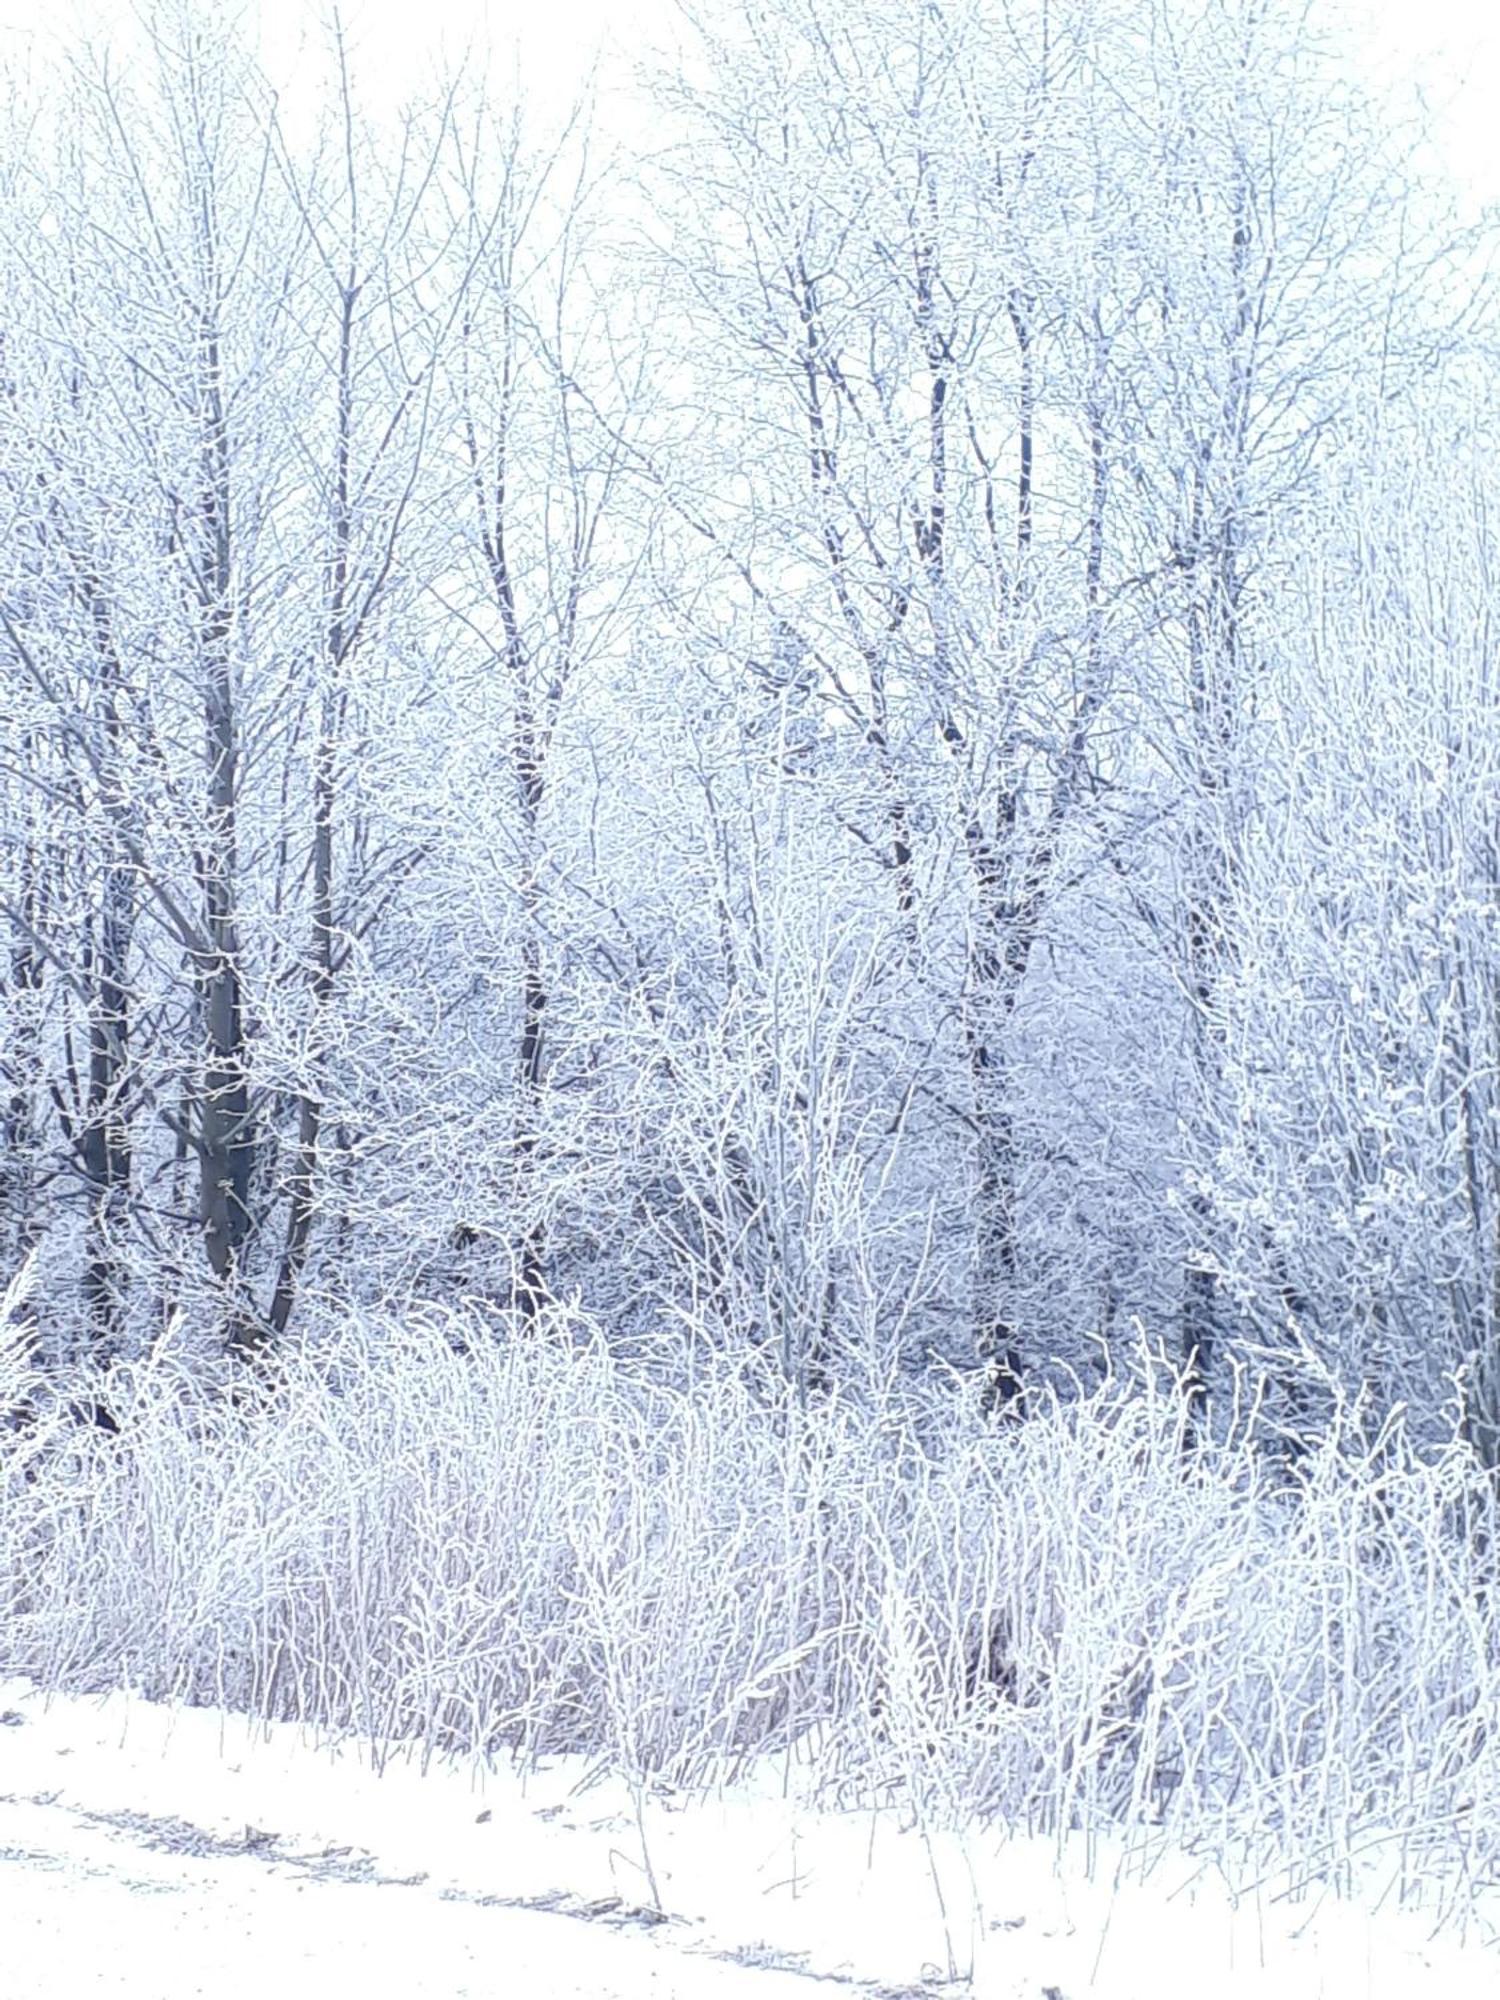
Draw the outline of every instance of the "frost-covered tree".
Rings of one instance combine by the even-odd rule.
[[[1393,131],[1291,0],[735,1],[699,10],[635,159],[607,153],[582,117],[549,136],[465,79],[384,124],[361,116],[356,65],[334,29],[319,116],[280,106],[214,5],[169,0],[113,55],[100,48],[15,107],[0,185],[0,252],[12,301],[0,352],[0,869],[4,1254],[71,1300],[65,1347],[127,1351],[179,1316],[248,1358],[362,1301],[468,1297],[533,1336],[580,1298],[626,1343],[679,1330],[768,1359],[811,1394],[849,1365],[965,1361],[997,1412],[1082,1373],[1140,1325],[1177,1355],[1200,1418],[1247,1372],[1294,1431],[1358,1388],[1435,1411],[1458,1387],[1475,1441],[1493,1453],[1496,1216],[1488,644],[1488,293]]]

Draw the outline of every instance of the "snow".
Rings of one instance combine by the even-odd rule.
[[[1240,1894],[1188,1857],[1160,1858],[1143,1879],[1126,1879],[1121,1855],[1096,1842],[1090,1858],[1050,1840],[925,1830],[893,1814],[820,1814],[799,1797],[796,1768],[765,1765],[715,1798],[642,1797],[570,1758],[531,1774],[417,1765],[354,1742],[330,1746],[294,1724],[259,1725],[219,1711],[149,1703],[136,1694],[64,1698],[11,1679],[0,1693],[0,1900],[7,1911],[0,1988],[6,2000],[68,2000],[95,1993],[158,2000],[364,1996],[593,1996],[593,2000],[806,2000],[818,1978],[867,1994],[970,1992],[980,2000],[1204,2000],[1397,2000],[1494,1995],[1500,1963],[1489,1941],[1433,1932],[1432,1916],[1375,1904],[1379,1877],[1372,1869],[1363,1902]]]

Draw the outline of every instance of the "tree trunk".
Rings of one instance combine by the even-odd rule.
[[[194,568],[199,592],[207,820],[199,867],[205,949],[200,954],[198,975],[205,1058],[194,1133],[199,1163],[199,1219],[210,1269],[227,1294],[226,1339],[229,1350],[245,1361],[258,1355],[269,1330],[249,1304],[243,1260],[253,1235],[252,1185],[258,1140],[250,1087],[243,1001],[242,949],[238,921],[238,734],[232,641],[231,451],[218,327],[210,304],[204,311],[199,336],[200,491]],[[200,241],[205,256],[204,287],[211,301],[217,290],[214,223],[205,194]]]

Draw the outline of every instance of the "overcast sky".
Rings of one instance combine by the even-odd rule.
[[[518,44],[530,94],[557,102],[570,98],[600,47],[628,50],[673,34],[674,0],[461,0],[341,0],[358,56],[362,90],[369,95],[399,97],[434,57],[487,41],[497,53]],[[1429,96],[1452,169],[1480,201],[1500,200],[1500,0],[1310,0],[1316,12],[1343,6],[1361,22],[1361,37],[1372,74],[1421,81]],[[48,33],[67,16],[95,24],[129,0],[0,0],[0,41],[42,53]],[[247,0],[246,11],[261,21],[274,64],[294,62],[299,40],[316,34],[332,0]]]

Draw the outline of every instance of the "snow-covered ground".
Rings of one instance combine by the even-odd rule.
[[[74,2000],[97,1993],[167,2000],[326,1996],[632,2000],[807,2000],[816,1982],[883,1996],[971,1991],[982,2000],[1213,2000],[1315,2000],[1490,1999],[1500,1985],[1500,1955],[1480,1937],[1432,1936],[1433,1917],[1379,1905],[1378,1858],[1360,1905],[1321,1894],[1290,1901],[1267,1887],[1235,1897],[1196,1862],[1159,1859],[1144,1881],[1122,1880],[1117,1856],[1062,1854],[1053,1841],[949,1836],[887,1816],[818,1814],[799,1801],[784,1767],[766,1767],[713,1800],[646,1799],[568,1759],[529,1777],[387,1761],[378,1775],[365,1746],[323,1747],[306,1731],[116,1694],[100,1699],[50,1696],[16,1680],[0,1682],[0,1995],[5,2000]]]

